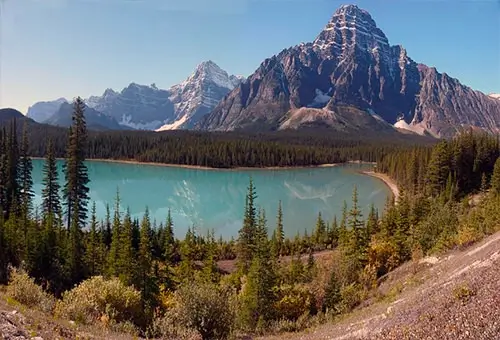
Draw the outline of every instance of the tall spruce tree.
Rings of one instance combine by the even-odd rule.
[[[69,130],[69,137],[64,167],[66,182],[63,189],[64,203],[66,210],[67,226],[69,230],[72,225],[77,229],[82,229],[86,221],[88,209],[87,205],[89,198],[89,190],[88,186],[89,180],[86,166],[84,162],[87,148],[87,129],[84,115],[85,105],[81,98],[77,97],[73,104],[73,109],[72,124]]]
[[[42,212],[44,219],[50,218],[53,220],[61,217],[61,208],[59,192],[60,194],[60,187],[58,179],[58,172],[54,150],[53,142],[50,138],[47,143],[47,150],[45,162],[43,168],[43,178],[42,182],[44,186],[42,190]]]
[[[284,239],[284,234],[283,217],[282,204],[281,199],[278,204],[277,222],[276,229],[276,233],[275,233],[277,249],[278,253],[281,257],[282,251]]]
[[[25,123],[23,127],[22,138],[22,142],[20,150],[19,171],[20,202],[21,206],[22,216],[26,222],[30,216],[32,208],[32,200],[34,196],[33,187],[32,172],[33,168],[31,159],[28,154],[29,150],[29,142],[27,130],[27,123]]]
[[[250,177],[245,203],[245,209],[243,225],[239,231],[239,235],[237,247],[237,252],[238,266],[241,274],[247,274],[255,254],[257,231],[257,218],[255,200],[257,197],[252,177]]]
[[[500,157],[498,157],[495,163],[493,173],[491,179],[491,191],[495,194],[499,195],[500,193]]]
[[[153,261],[152,257],[151,230],[151,225],[148,208],[146,208],[140,227],[140,237],[138,257],[138,270],[139,272],[137,276],[138,280],[138,284],[137,285],[141,292],[143,307],[149,306],[152,302],[157,289],[155,289],[155,282],[151,272]]]

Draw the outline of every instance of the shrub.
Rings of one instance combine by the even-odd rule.
[[[455,299],[459,301],[463,304],[466,304],[475,294],[475,292],[468,284],[464,283],[464,284],[457,286],[453,289],[453,295]]]
[[[278,298],[275,304],[275,309],[278,316],[290,320],[297,320],[302,315],[306,313],[313,313],[315,308],[315,299],[311,292],[302,286],[283,285],[275,289]]]
[[[61,317],[70,319],[85,324],[92,324],[99,320],[105,323],[112,325],[117,323],[129,321],[136,324],[140,322],[142,315],[142,310],[140,293],[133,288],[125,286],[119,279],[115,278],[106,281],[102,276],[97,276],[84,281],[79,285],[73,289],[64,293],[61,301],[59,301],[56,307],[56,314]]]
[[[194,338],[198,334],[203,339],[227,339],[231,333],[235,319],[234,297],[230,290],[222,289],[213,284],[209,283],[194,282],[181,285],[174,295],[175,302],[175,306],[167,311],[161,320],[157,320],[155,330],[162,336],[168,338]]]
[[[42,287],[35,283],[34,279],[30,278],[26,272],[22,270],[13,269],[10,274],[10,278],[7,290],[7,296],[26,306],[38,309],[45,312],[50,312],[53,310],[55,303],[55,299],[47,293],[43,291]]]
[[[339,313],[345,313],[349,312],[360,303],[363,299],[364,292],[361,287],[357,284],[352,284],[342,287],[340,291],[341,299],[339,306]]]

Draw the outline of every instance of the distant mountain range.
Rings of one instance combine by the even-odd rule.
[[[106,89],[102,96],[92,96],[84,100],[88,107],[87,120],[92,119],[92,124],[87,123],[91,129],[93,125],[101,129],[133,129],[156,130],[185,129],[194,127],[198,120],[211,111],[227,93],[245,79],[240,76],[229,75],[211,60],[198,65],[193,74],[180,84],[173,86],[167,90],[157,88],[155,84],[148,86],[131,83],[119,93],[111,89]],[[36,103],[28,109],[27,116],[41,123],[64,126],[68,125],[68,108],[66,99],[61,98],[54,101]]]
[[[402,46],[391,46],[388,39],[368,12],[354,5],[343,5],[336,10],[333,16],[314,41],[285,49],[278,54],[263,61],[256,71],[246,79],[230,75],[211,61],[200,64],[192,75],[182,83],[165,90],[133,83],[120,92],[109,89],[101,96],[93,96],[85,100],[88,107],[111,118],[111,121],[100,116],[96,124],[112,129],[125,127],[152,130],[195,129],[209,131],[251,130],[258,131],[327,127],[335,131],[350,132],[396,130],[438,137],[450,137],[463,128],[474,127],[495,133],[500,131],[500,95],[487,95],[463,85],[456,79],[431,67],[413,61]],[[61,120],[57,117],[63,98],[53,102],[37,103],[29,109],[28,116],[40,122],[54,123]]]

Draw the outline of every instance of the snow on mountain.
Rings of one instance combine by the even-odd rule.
[[[244,81],[244,78],[240,76],[229,75],[216,64],[212,61],[206,61],[197,66],[196,70],[182,83],[174,86],[169,89],[170,96],[169,98],[174,105],[175,114],[173,119],[156,130],[159,131],[178,129],[186,129],[193,128],[196,123],[204,116],[210,112],[230,91]]]
[[[41,123],[45,121],[58,111],[62,104],[69,102],[64,98],[60,98],[53,101],[48,101],[40,102],[36,103],[29,108],[26,116],[38,122]]]
[[[134,129],[147,130],[159,130],[188,129],[194,127],[198,120],[208,113],[233,89],[245,80],[243,76],[230,75],[215,63],[209,60],[198,65],[195,70],[185,81],[166,90],[160,89],[154,84],[149,86],[132,83],[119,92],[109,88],[100,96],[91,96],[85,100],[86,105],[95,111],[110,117],[121,125]],[[46,121],[59,111],[61,104],[69,102],[62,98],[55,101],[35,103],[28,111],[28,117],[40,122]],[[56,122],[58,117],[54,117],[50,122]]]
[[[490,95],[489,93],[489,97],[496,99],[499,99],[500,101],[500,94],[491,93]]]

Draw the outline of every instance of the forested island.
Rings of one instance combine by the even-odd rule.
[[[336,319],[369,298],[380,279],[403,263],[459,247],[464,247],[500,229],[500,147],[498,136],[467,131],[450,140],[441,140],[436,144],[381,140],[379,144],[372,141],[310,135],[265,134],[243,139],[234,136],[190,133],[158,134],[135,132],[87,132],[82,101],[77,99],[74,104],[73,124],[67,132],[11,121],[0,133],[0,284],[7,284],[5,294],[15,301],[58,318],[150,338],[182,338],[223,339],[298,330]],[[153,225],[147,212],[141,220],[132,219],[129,212],[119,210],[120,195],[103,221],[98,221],[88,195],[89,179],[84,161],[88,158],[130,159],[141,161],[186,164],[215,167],[311,165],[359,160],[377,162],[377,170],[396,180],[400,190],[399,200],[388,200],[384,211],[372,210],[366,217],[360,212],[356,187],[349,202],[344,202],[343,214],[328,222],[319,215],[312,233],[304,233],[291,239],[284,237],[283,211],[269,212],[259,208],[258,190],[250,178],[246,198],[244,220],[236,240],[224,240],[211,233],[199,235],[190,229],[185,235],[175,235],[175,222],[168,213],[163,224]],[[45,157],[43,202],[41,210],[34,210],[31,156]],[[65,157],[64,186],[59,188],[55,157]],[[234,270],[225,271],[220,264],[224,260],[234,261]],[[324,261],[316,255],[326,252],[332,260]]]

